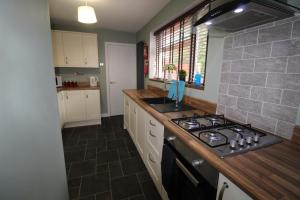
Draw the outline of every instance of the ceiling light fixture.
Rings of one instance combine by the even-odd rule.
[[[94,8],[90,6],[87,5],[87,0],[84,6],[79,6],[78,9],[78,20],[79,22],[88,24],[92,24],[97,22],[97,20]]]
[[[207,21],[206,23],[205,21],[205,25],[209,26],[210,25],[213,23],[211,21]]]
[[[239,13],[243,12],[245,10],[241,7],[237,8],[234,10],[234,13],[238,14]]]

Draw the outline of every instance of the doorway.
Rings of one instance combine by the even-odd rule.
[[[136,72],[136,44],[116,43],[106,42],[105,45],[106,70],[107,95],[108,116],[123,115],[123,94],[122,90],[127,89],[136,89],[136,79],[137,81]]]

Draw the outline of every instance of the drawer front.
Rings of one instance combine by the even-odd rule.
[[[148,169],[150,175],[156,187],[160,194],[161,192],[161,167],[160,162],[161,162],[158,156],[150,150],[147,151],[146,160],[146,165]]]
[[[161,157],[162,152],[163,140],[163,134],[164,128],[162,124],[160,123],[155,119],[152,116],[148,115],[148,116],[146,119],[146,136],[148,145],[153,151],[157,156]]]

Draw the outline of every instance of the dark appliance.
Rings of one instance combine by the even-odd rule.
[[[148,47],[146,43],[142,41],[138,43],[137,44],[137,89],[144,89],[144,77],[148,75],[149,66],[148,55]]]
[[[194,25],[195,26],[205,23],[205,24],[217,29],[229,32],[234,32],[248,28],[275,21],[294,16],[297,13],[299,13],[299,8],[294,5],[288,4],[286,0],[222,0],[215,0],[210,3],[210,11],[198,20]]]
[[[219,174],[217,170],[211,166],[208,162],[206,162],[179,140],[175,138],[171,131],[166,129],[164,135],[164,142],[161,166],[162,174],[162,182],[170,200],[215,200],[217,192],[218,178]]]
[[[245,125],[237,123],[227,119],[222,115],[209,115],[199,116],[195,115],[192,117],[187,117],[175,119],[171,119],[176,125],[180,127],[186,131],[194,137],[201,143],[205,145],[215,153],[222,158],[226,156],[231,155],[242,153],[264,147],[281,142],[283,140],[278,137],[262,131],[252,128],[250,124]]]

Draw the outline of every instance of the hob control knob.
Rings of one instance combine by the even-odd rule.
[[[230,143],[230,148],[232,149],[236,149],[237,143],[237,141],[235,140],[231,140]]]
[[[251,138],[250,136],[246,138],[246,143],[249,145],[253,144],[252,143],[252,136]]]
[[[242,137],[240,140],[239,138],[238,144],[239,142],[239,146],[243,147],[244,145],[244,139]]]
[[[259,141],[259,135],[255,135],[253,139],[255,143],[258,143]]]

